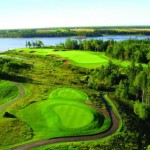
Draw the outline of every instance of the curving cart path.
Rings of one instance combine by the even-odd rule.
[[[19,100],[24,97],[25,93],[25,91],[23,87],[18,83],[16,82],[11,82],[13,83],[18,87],[21,92],[19,96],[15,98],[11,101],[7,102],[7,103],[2,105],[1,107],[0,105],[0,111],[4,110],[5,108],[13,104]]]

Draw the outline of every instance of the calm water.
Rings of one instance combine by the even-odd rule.
[[[12,49],[18,48],[22,48],[26,46],[25,45],[26,41],[34,41],[39,40],[43,41],[44,45],[55,45],[60,43],[61,42],[66,42],[64,41],[68,38],[66,37],[54,37],[52,38],[0,38],[0,52],[6,51]],[[86,38],[86,40],[91,39],[101,39],[105,41],[111,39],[113,39],[117,41],[125,40],[130,38],[134,38],[141,39],[150,38],[150,36],[137,36],[129,35],[125,36],[121,35],[118,36],[114,35],[110,35],[108,36],[98,37]],[[74,39],[74,37],[71,37],[71,39]]]

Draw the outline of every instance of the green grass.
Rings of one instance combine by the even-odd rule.
[[[76,147],[79,147],[81,145],[88,145],[100,143],[106,143],[112,139],[110,138],[114,138],[115,135],[119,134],[120,130],[122,127],[122,119],[119,113],[117,108],[113,102],[108,96],[109,95],[104,95],[105,100],[106,100],[111,107],[112,109],[115,113],[116,114],[120,121],[119,127],[117,131],[111,135],[100,139],[95,140],[85,141],[84,144],[81,140],[81,142],[76,142],[68,143],[70,142],[61,143],[46,145],[35,148],[32,149],[35,150],[39,150],[54,149],[58,149],[60,147],[66,148],[68,147],[72,147],[70,146],[74,147],[74,145],[79,145]]]
[[[60,118],[61,121],[64,127],[69,128],[80,128],[90,124],[93,121],[94,117],[92,113],[87,110],[76,106],[66,105],[59,105],[55,107],[54,110]]]
[[[0,105],[4,104],[12,100],[17,97],[20,93],[20,91],[16,85],[14,83],[7,81],[0,80]]]
[[[52,54],[56,54],[54,55],[59,56],[65,58],[63,59],[70,60],[70,63],[76,66],[78,66],[86,68],[93,68],[100,67],[102,65],[107,65],[110,60],[114,63],[122,67],[126,67],[130,65],[132,63],[129,61],[123,61],[115,59],[112,59],[106,56],[104,52],[96,52],[76,50],[61,51],[54,51],[54,49],[34,49],[24,48],[24,53],[28,53],[28,55],[31,51],[35,51],[35,52],[31,54],[37,55],[44,56]],[[145,64],[141,64],[145,67],[147,67],[147,65]],[[18,52],[21,50],[19,49],[15,50]]]
[[[106,65],[108,63],[109,59],[102,51],[101,53],[99,52],[83,51],[78,50],[76,51],[77,50],[60,51],[55,51],[52,49],[34,49],[35,52],[31,54],[39,55],[43,56],[51,54],[55,54],[56,55],[64,58],[65,59],[70,60],[71,64],[82,67],[87,68],[93,68],[98,67],[102,65]],[[24,51],[26,53],[31,53],[29,52],[34,50],[33,49],[25,48]],[[16,50],[19,52],[20,49]]]
[[[86,93],[80,91],[80,90],[69,88],[65,88],[61,89],[63,88],[59,88],[57,89],[52,92],[51,93],[49,96],[50,99],[54,99],[58,100],[56,99],[61,99],[65,100],[69,99],[83,102],[88,101],[88,97]]]
[[[81,28],[74,28],[69,30],[72,30],[70,31],[81,32],[94,32],[94,29]]]
[[[14,114],[20,119],[28,123],[34,131],[34,140],[44,139],[56,137],[73,136],[86,135],[98,133],[103,131],[109,128],[110,124],[110,119],[99,112],[93,108],[89,106],[84,103],[87,99],[87,95],[84,93],[78,90],[66,88],[62,88],[52,92],[49,99],[31,104],[23,109],[21,109]],[[68,92],[68,95],[70,95],[70,92],[74,94],[68,98],[66,97]],[[81,99],[75,99],[75,97],[79,98]],[[82,99],[86,98],[84,101]],[[83,98],[81,96],[82,94]],[[62,97],[61,95],[62,92]]]

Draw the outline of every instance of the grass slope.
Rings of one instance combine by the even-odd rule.
[[[83,92],[79,90],[70,88],[62,88],[64,89],[60,88],[55,90],[50,94],[49,98],[52,99],[61,99],[65,100],[69,99],[83,102],[86,101],[88,101],[88,97],[87,94],[86,94]]]
[[[31,104],[23,109],[20,109],[15,115],[22,120],[28,123],[34,131],[34,138],[35,140],[39,139],[43,139],[56,137],[71,136],[86,135],[98,133],[103,131],[110,127],[110,119],[106,117],[102,114],[93,108],[89,106],[84,103],[87,99],[87,95],[81,91],[67,88],[63,88],[52,92],[49,97],[51,97],[49,99],[44,101],[38,102]],[[80,99],[75,99],[75,98],[79,98]],[[73,94],[72,96],[71,98],[71,94]],[[69,96],[67,99],[67,95]]]
[[[0,81],[0,105],[1,105],[10,101],[11,100],[12,100],[20,94],[20,91],[15,84],[12,83],[7,81]]]

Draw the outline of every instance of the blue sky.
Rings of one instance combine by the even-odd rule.
[[[104,26],[127,25],[150,25],[150,0],[0,0],[0,29],[28,28],[47,27],[55,27],[76,26]]]

